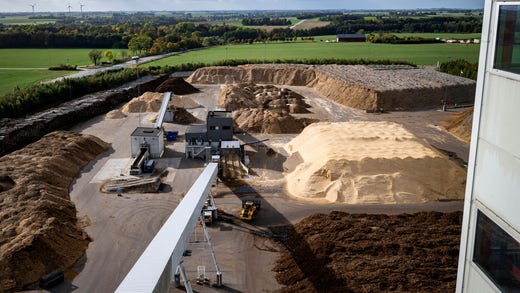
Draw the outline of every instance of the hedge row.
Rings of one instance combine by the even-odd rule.
[[[64,102],[95,92],[109,89],[123,84],[136,79],[136,73],[135,68],[127,68],[104,72],[80,78],[70,79],[66,79],[50,83],[40,83],[23,89],[16,87],[12,92],[0,98],[0,118],[19,118],[40,111],[50,108]],[[262,60],[243,60],[230,60],[218,61],[210,64],[200,63],[188,63],[174,66],[154,67],[139,67],[140,76],[148,75],[165,74],[182,71],[193,71],[201,67],[214,66],[234,66],[248,64],[259,64],[265,62]],[[371,64],[391,65],[402,64],[416,66],[409,62],[386,60],[344,59],[320,59],[284,60],[278,59],[270,62],[278,64],[288,63],[293,64],[337,64],[348,65]]]

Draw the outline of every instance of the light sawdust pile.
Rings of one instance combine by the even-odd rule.
[[[418,139],[399,124],[388,122],[355,122],[327,123],[313,123],[304,129],[302,133],[284,147],[291,155],[284,165],[286,170],[287,190],[291,195],[306,199],[323,200],[353,204],[362,203],[418,203],[447,200],[459,200],[464,198],[466,171],[462,168]]]
[[[107,119],[121,119],[127,117],[121,110],[117,109],[115,110],[113,110],[107,113],[106,116]]]
[[[42,276],[59,268],[65,271],[83,256],[89,242],[88,236],[78,225],[75,206],[70,200],[68,190],[70,183],[83,166],[109,148],[108,144],[93,136],[61,131],[57,131],[47,135],[31,145],[0,158],[0,177],[2,189],[0,195],[0,291],[21,290],[25,285],[35,282]]]
[[[159,112],[164,96],[164,93],[147,92],[142,95],[133,99],[123,106],[121,112],[131,113]],[[200,107],[200,105],[188,97],[183,97],[172,94],[169,104],[169,107],[175,107],[188,109]]]
[[[133,99],[123,106],[121,112],[132,113],[137,113],[142,112],[140,113],[151,112],[158,112],[160,109],[164,95],[163,93],[150,92],[146,92],[140,96]]]
[[[265,109],[254,108],[252,109],[241,109],[233,112],[233,120],[234,124],[233,129],[239,132],[241,131],[251,133],[265,133],[270,134],[293,133],[299,133],[308,125],[316,121],[315,120],[303,118],[298,119],[283,111],[276,111]]]
[[[240,84],[228,85],[220,92],[218,100],[218,107],[231,111],[247,108],[276,109],[280,109],[292,113],[309,113],[308,109],[310,106],[305,101],[304,97],[286,88],[281,88],[271,85],[246,84]]]
[[[465,111],[454,114],[451,118],[443,122],[443,123],[448,131],[461,140],[469,144],[471,137],[472,128],[473,114],[474,108],[472,107]]]

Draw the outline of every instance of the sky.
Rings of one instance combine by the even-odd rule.
[[[291,0],[169,0],[73,0],[69,1],[61,0],[0,0],[0,12],[31,12],[31,5],[36,3],[35,12],[63,12],[68,11],[68,5],[72,6],[70,11],[80,11],[80,3],[84,5],[82,11],[186,11],[209,10],[275,10],[328,9],[346,9],[350,10],[367,9],[405,9],[428,8],[449,8],[482,9],[484,4],[484,0]]]

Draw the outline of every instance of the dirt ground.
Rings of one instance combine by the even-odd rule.
[[[112,145],[112,149],[88,164],[79,174],[69,189],[71,200],[75,203],[79,218],[87,219],[90,224],[85,230],[92,240],[82,260],[75,265],[76,276],[56,288],[54,292],[113,292],[166,219],[175,208],[203,168],[203,161],[185,160],[183,138],[187,125],[165,123],[165,131],[179,131],[179,139],[166,145],[164,157],[157,161],[157,167],[168,171],[161,192],[152,194],[124,194],[121,198],[114,194],[105,194],[99,191],[100,182],[114,176],[118,177],[129,161],[130,151],[129,136],[138,125],[151,127],[150,114],[129,113],[118,119],[108,119],[103,115],[76,126],[71,130],[84,134],[91,134]],[[274,269],[278,257],[286,254],[283,246],[269,238],[258,236],[258,232],[281,233],[278,228],[294,225],[301,220],[316,213],[328,213],[332,211],[341,211],[353,214],[397,214],[425,211],[453,212],[462,210],[462,201],[434,202],[391,206],[380,204],[354,205],[302,202],[287,195],[284,190],[284,172],[283,163],[289,155],[283,147],[298,134],[243,133],[236,136],[243,143],[266,139],[270,140],[246,147],[252,167],[248,176],[241,181],[233,184],[220,184],[213,190],[217,206],[236,216],[240,210],[240,199],[244,197],[257,197],[262,199],[262,210],[255,222],[247,225],[220,222],[209,228],[217,259],[222,272],[225,287],[221,289],[205,286],[194,285],[197,292],[273,292],[282,288],[276,281]],[[288,86],[291,90],[303,96],[310,107],[310,113],[292,114],[298,118],[316,119],[323,121],[392,121],[402,124],[407,130],[436,148],[451,154],[450,158],[466,162],[469,149],[467,144],[455,138],[438,125],[453,114],[434,110],[415,112],[398,112],[382,114],[371,114],[341,105],[319,94],[315,89],[304,86]],[[187,248],[193,251],[192,255],[184,258],[187,273],[194,284],[198,266],[203,265],[210,280],[215,280],[215,269],[208,255],[209,248],[200,242],[200,231],[195,231]],[[208,110],[215,110],[221,85],[195,84],[200,91],[189,95],[190,99],[203,106],[186,110],[201,122],[205,119]],[[328,254],[327,245],[324,249],[316,247],[317,255]],[[311,272],[305,271],[305,278],[311,277]]]

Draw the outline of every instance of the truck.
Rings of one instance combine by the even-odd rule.
[[[242,209],[240,213],[240,219],[250,221],[254,219],[255,218],[258,211],[261,207],[261,201],[260,199],[252,198],[244,198],[246,199],[242,199]]]

